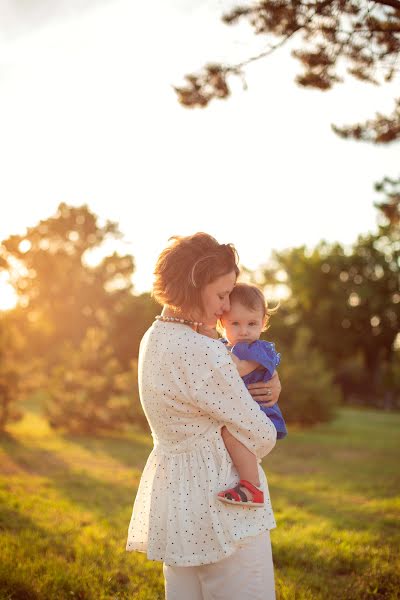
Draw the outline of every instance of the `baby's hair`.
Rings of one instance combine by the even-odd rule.
[[[267,324],[271,315],[275,314],[279,310],[280,302],[273,308],[269,308],[263,292],[255,285],[240,282],[236,284],[229,297],[231,305],[236,302],[239,303],[250,310],[262,310],[264,319],[266,316],[266,324],[263,330],[264,331],[268,328]]]

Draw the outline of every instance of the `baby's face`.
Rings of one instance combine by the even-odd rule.
[[[239,342],[245,342],[250,343],[259,339],[265,323],[262,309],[256,310],[251,310],[239,303],[233,302],[228,312],[224,312],[221,318],[221,323],[224,329],[224,334],[230,345],[234,345]]]

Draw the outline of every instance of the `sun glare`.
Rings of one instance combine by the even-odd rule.
[[[17,303],[17,296],[13,288],[10,284],[8,280],[8,275],[5,273],[0,273],[0,310],[7,310],[11,309],[15,307]]]

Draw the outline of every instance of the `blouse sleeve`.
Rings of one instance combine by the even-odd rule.
[[[232,353],[240,359],[243,360],[252,360],[257,362],[263,366],[268,372],[271,378],[276,368],[280,363],[280,353],[277,353],[275,349],[275,345],[271,342],[260,340],[256,340],[250,344],[242,342],[235,344],[232,349]]]
[[[227,427],[231,434],[241,442],[260,459],[267,454],[275,447],[277,433],[272,421],[263,413],[246,388],[233,362],[231,360],[213,370],[194,395],[194,402],[198,408],[205,412]]]

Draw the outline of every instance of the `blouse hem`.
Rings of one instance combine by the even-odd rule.
[[[234,545],[225,545],[219,552],[207,553],[207,561],[204,560],[204,554],[201,554],[184,558],[180,555],[170,555],[166,557],[162,556],[163,555],[146,550],[141,543],[136,547],[131,542],[126,549],[129,552],[135,551],[147,554],[147,560],[160,561],[169,566],[198,566],[217,562],[232,555],[236,550],[238,545],[249,537],[253,537],[259,535],[265,531],[269,531],[276,528],[276,524],[273,524],[265,529],[260,530],[245,536],[236,538]]]

